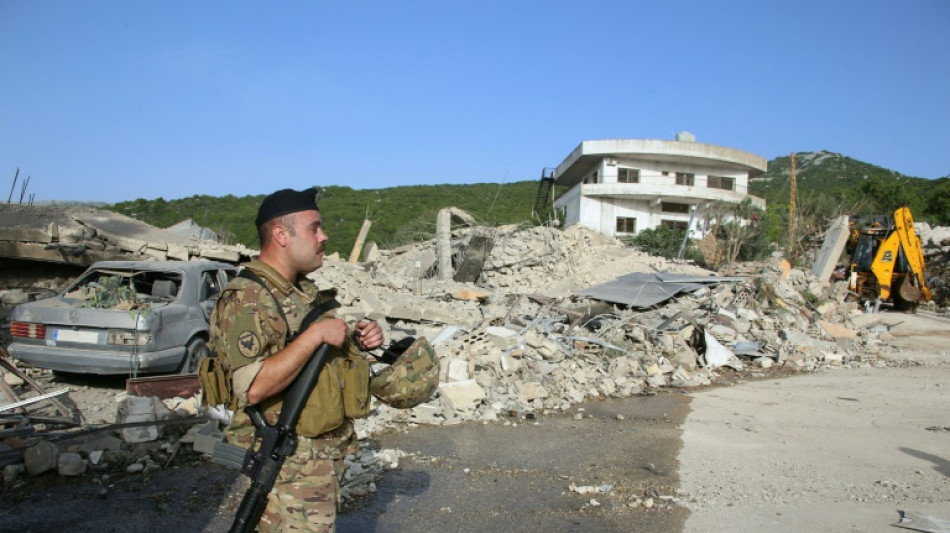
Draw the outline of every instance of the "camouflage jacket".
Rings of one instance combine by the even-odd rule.
[[[247,392],[265,359],[281,351],[291,336],[296,333],[304,317],[310,308],[321,303],[320,299],[325,297],[310,280],[300,277],[295,284],[288,281],[269,265],[259,260],[254,260],[244,266],[256,274],[267,284],[267,288],[252,280],[236,276],[222,291],[210,319],[210,340],[219,357],[225,359],[234,373],[232,387],[239,400],[238,409],[228,430],[229,441],[248,447],[253,439],[254,427],[242,410],[246,403]],[[352,420],[346,419],[342,426],[320,435],[302,435],[325,441],[326,454],[332,458],[352,451],[347,449],[355,440]],[[276,422],[280,410],[267,409],[264,414],[270,424]],[[274,301],[279,302],[286,318],[286,323]]]

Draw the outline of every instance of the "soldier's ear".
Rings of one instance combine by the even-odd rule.
[[[273,224],[270,230],[272,240],[281,246],[285,246],[289,243],[290,237],[290,229],[285,226],[282,222],[278,221],[277,223]]]

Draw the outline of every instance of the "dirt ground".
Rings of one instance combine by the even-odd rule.
[[[727,376],[732,384],[695,391],[665,391],[655,395],[586,403],[568,413],[486,424],[418,428],[382,436],[366,445],[408,451],[399,468],[384,475],[375,494],[339,517],[339,531],[664,531],[893,531],[901,510],[950,521],[950,320],[922,314],[882,314],[898,349],[872,364],[772,379],[775,374]],[[183,452],[168,469],[148,474],[88,474],[76,479],[48,474],[0,489],[0,531],[34,532],[55,531],[226,531],[247,481],[228,470]],[[111,395],[123,389],[122,383],[73,380],[71,398],[95,419],[109,419]],[[605,490],[583,495],[570,489],[571,484]]]

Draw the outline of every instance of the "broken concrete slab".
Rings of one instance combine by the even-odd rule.
[[[472,379],[463,381],[447,383],[440,383],[438,390],[444,407],[446,411],[446,418],[452,417],[455,413],[459,412],[474,411],[480,402],[486,398],[485,391]]]
[[[824,332],[834,339],[852,339],[857,337],[857,331],[826,320],[818,320],[816,323]]]
[[[117,423],[154,421],[163,420],[169,418],[169,412],[160,399],[154,396],[145,397],[126,395],[121,395],[118,401],[116,419]],[[159,438],[160,430],[157,425],[147,426],[122,428],[119,433],[124,441],[128,443],[140,443],[153,441]]]
[[[255,252],[243,246],[228,245],[192,238],[153,226],[118,213],[97,209],[58,205],[27,205],[1,204],[0,209],[0,256],[23,259],[48,261],[86,266],[100,260],[161,260],[170,259],[185,260],[201,257],[235,263],[248,260]]]
[[[819,281],[821,287],[829,286],[831,276],[846,245],[850,234],[849,218],[846,214],[833,220],[829,227],[811,270],[811,275]]]

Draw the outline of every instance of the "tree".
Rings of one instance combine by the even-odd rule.
[[[748,260],[755,259],[767,251],[767,243],[765,236],[765,213],[752,205],[751,199],[747,198],[740,203],[720,202],[713,203],[704,215],[704,220],[710,228],[710,232],[716,239],[716,254],[707,254],[707,263],[714,268],[724,267],[729,268],[741,257]]]

